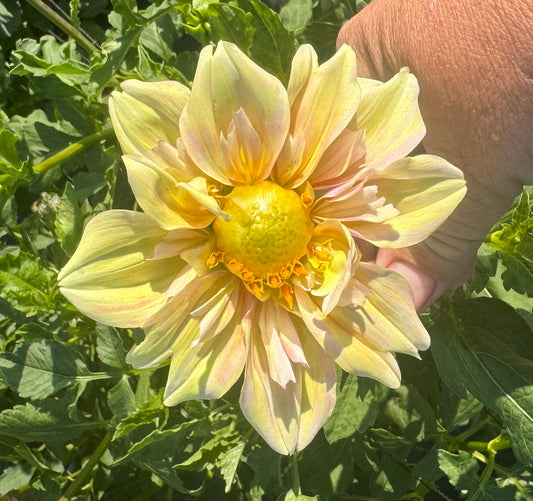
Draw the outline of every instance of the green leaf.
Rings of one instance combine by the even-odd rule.
[[[238,466],[246,444],[245,442],[239,442],[234,446],[220,454],[218,461],[218,465],[223,478],[225,482],[225,492],[228,493],[231,489],[235,477],[236,471]]]
[[[460,451],[456,454],[443,450],[438,450],[438,460],[440,469],[446,474],[451,484],[459,490],[474,491],[478,488],[480,480],[478,474],[478,461],[472,457],[471,454],[465,451]]]
[[[136,407],[135,396],[131,387],[128,376],[123,375],[119,382],[108,391],[107,397],[109,406],[114,415],[114,419],[118,421],[126,417],[130,412],[134,411]]]
[[[29,483],[36,469],[24,464],[19,464],[5,469],[0,476],[0,496],[4,496],[11,491],[21,488]]]
[[[57,208],[55,223],[55,232],[58,240],[66,254],[69,258],[73,254],[81,237],[83,230],[83,216],[78,203],[76,192],[72,184],[67,183],[62,197]]]
[[[211,38],[214,43],[223,40],[235,43],[243,52],[247,52],[252,43],[255,30],[253,23],[254,19],[252,14],[230,4],[213,3],[208,6],[207,13],[209,15],[210,31]]]
[[[6,409],[0,413],[0,435],[5,435],[16,438],[25,442],[42,441],[50,441],[65,442],[79,435],[85,431],[101,427],[100,423],[93,421],[75,421],[70,418],[63,401],[42,401],[39,407],[29,403],[25,405],[16,405],[11,409]]]
[[[440,320],[431,331],[432,337],[432,353],[440,375],[446,384],[464,399],[467,391],[483,403],[501,419],[508,432],[514,452],[521,461],[529,465],[533,464],[533,366],[533,332],[520,316],[510,307],[499,300],[487,298],[477,298],[454,303],[449,314]]]
[[[83,362],[77,355],[75,351],[66,345],[52,340],[45,340],[40,343],[34,343],[20,346],[15,352],[0,354],[0,369],[12,390],[17,392],[22,398],[42,399],[76,383],[109,378],[107,373],[91,373]]]
[[[280,10],[279,16],[283,24],[287,30],[292,31],[298,34],[302,32],[311,21],[313,12],[313,4],[312,0],[289,0]]]
[[[12,36],[15,31],[18,30],[21,24],[21,9],[19,4],[13,0],[3,0],[0,4],[0,39],[4,39]]]
[[[124,369],[128,367],[125,361],[125,357],[126,353],[120,336],[116,329],[99,323],[96,328],[96,349],[99,359],[105,364],[112,367],[120,369]]]
[[[346,438],[352,435],[356,432],[364,432],[369,426],[373,425],[376,418],[379,412],[379,398],[373,390],[378,386],[372,381],[368,379],[359,379],[354,376],[348,375],[344,383],[337,388],[337,401],[331,417],[324,427],[324,430],[327,441],[331,444],[341,439]]]
[[[2,298],[8,301],[13,307],[29,316],[34,315],[41,311],[49,311],[54,305],[53,296],[50,290],[50,283],[52,279],[52,274],[46,270],[41,263],[29,255],[21,252],[18,256],[11,254],[5,254],[0,257],[0,286],[2,290]]]

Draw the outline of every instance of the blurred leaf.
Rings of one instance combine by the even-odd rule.
[[[507,430],[515,453],[525,464],[533,464],[533,364],[533,332],[518,314],[510,307],[499,300],[487,298],[477,298],[454,303],[451,311],[431,330],[432,338],[432,352],[440,375],[447,385],[465,399],[467,390],[499,416]]]
[[[11,491],[21,488],[27,484],[28,484],[34,474],[35,468],[29,466],[24,464],[19,464],[5,469],[0,476],[0,496],[4,496]]]
[[[283,24],[287,30],[294,32],[298,34],[304,31],[305,27],[309,24],[312,18],[313,10],[313,4],[312,0],[289,0],[280,10],[279,16]]]
[[[479,466],[477,460],[472,457],[471,454],[465,451],[460,451],[457,455],[444,450],[439,450],[438,455],[439,468],[446,474],[451,484],[459,490],[474,491],[478,488],[480,480],[478,474]]]
[[[55,223],[55,232],[58,240],[66,254],[69,258],[73,254],[81,237],[83,230],[83,219],[82,212],[78,204],[78,200],[76,192],[72,184],[67,183],[62,197],[57,208]]]
[[[0,39],[4,39],[13,35],[16,30],[18,30],[21,24],[21,9],[19,4],[13,0],[3,0],[0,4]]]
[[[135,397],[130,384],[128,376],[123,375],[119,382],[108,391],[107,400],[108,398],[108,404],[114,416],[114,420],[119,421],[125,417],[136,408]]]
[[[218,459],[219,467],[223,478],[225,482],[225,492],[228,493],[231,489],[240,460],[246,444],[245,442],[240,442],[222,453]]]
[[[0,353],[0,369],[12,390],[17,392],[22,398],[42,399],[76,383],[109,378],[107,373],[91,373],[73,349],[66,345],[52,340],[45,340],[40,343],[23,344],[12,353]]]

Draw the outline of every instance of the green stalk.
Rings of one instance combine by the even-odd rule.
[[[48,171],[55,166],[73,157],[85,149],[94,144],[96,144],[105,139],[112,136],[113,132],[111,125],[103,128],[101,132],[94,133],[76,142],[38,164],[33,167],[34,174],[41,175]]]
[[[104,437],[87,462],[80,471],[77,476],[67,489],[64,494],[58,501],[68,501],[77,494],[79,490],[83,487],[88,477],[107,449],[112,440],[113,434],[114,433],[108,432]]]
[[[290,467],[292,475],[292,490],[296,496],[302,495],[299,475],[297,454],[295,453],[289,456]]]
[[[25,0],[42,14],[51,22],[69,36],[73,38],[90,56],[96,51],[96,49],[92,42],[85,37],[81,32],[64,19],[41,0]]]

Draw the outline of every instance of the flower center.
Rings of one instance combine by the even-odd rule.
[[[293,273],[306,274],[298,260],[307,253],[307,247],[313,232],[313,225],[309,215],[309,211],[301,197],[295,192],[268,181],[264,181],[256,185],[235,187],[229,195],[224,198],[223,211],[231,216],[231,220],[227,221],[217,218],[213,224],[218,250],[210,256],[208,264],[215,267],[220,261],[224,263],[229,270],[238,275],[249,285],[253,293],[260,297],[263,285],[271,287],[282,287]]]

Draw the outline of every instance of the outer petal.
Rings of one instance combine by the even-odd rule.
[[[185,267],[182,273],[177,277],[173,285],[172,296],[166,305],[146,321],[145,336],[144,340],[129,351],[126,361],[139,369],[155,367],[171,355],[173,346],[187,325],[192,329],[194,324],[195,337],[185,343],[187,347],[199,334],[199,319],[194,319],[194,323],[189,325],[190,312],[195,309],[204,294],[210,295],[215,293],[230,282],[232,277],[228,273],[214,272],[198,278],[191,268]]]
[[[171,81],[147,83],[136,80],[127,80],[121,84],[123,92],[113,92],[109,100],[110,114],[115,132],[125,154],[138,154],[142,156],[154,157],[152,150],[162,140],[174,145],[179,134],[179,118],[189,96],[189,89],[180,83]]]
[[[146,214],[130,211],[117,210],[100,213],[91,220],[86,228],[78,248],[70,260],[61,271],[58,278],[61,292],[83,313],[100,322],[121,327],[139,326],[151,315],[162,307],[167,301],[166,292],[185,263],[178,257],[153,260],[154,249],[166,233]]]
[[[202,50],[191,92],[191,97],[181,117],[181,131],[184,144],[193,161],[209,176],[225,184],[252,184],[268,177],[286,137],[290,120],[287,94],[281,82],[255,64],[234,45],[226,42],[220,42],[215,52],[209,46]],[[241,141],[244,151],[256,160],[246,173],[234,166],[225,150],[221,146],[232,131],[232,141]],[[247,130],[253,137],[245,135]]]
[[[155,162],[140,157],[124,156],[123,158],[127,169],[129,183],[141,208],[165,229],[185,228],[189,227],[200,228],[208,226],[215,219],[215,214],[224,218],[225,214],[221,210],[215,199],[208,194],[206,180],[202,178],[195,178],[187,183],[177,180],[172,169],[163,169]]]
[[[299,287],[294,287],[295,295],[302,318],[310,332],[323,349],[330,355],[341,368],[350,373],[360,376],[372,377],[392,388],[400,386],[400,372],[394,357],[389,353],[367,343],[359,334],[360,330],[355,321],[348,325],[343,317],[339,318],[339,310],[346,307],[338,307],[326,317],[309,294]]]
[[[362,335],[380,346],[382,350],[400,352],[418,356],[417,351],[429,349],[430,339],[415,310],[412,292],[407,282],[398,274],[374,264],[361,262],[358,267],[356,277],[369,291],[361,308],[356,310],[357,322],[361,327]]]
[[[399,160],[375,173],[367,183],[377,186],[378,193],[397,210],[398,214],[379,224],[362,220],[348,224],[351,230],[357,235],[380,247],[398,248],[413,245],[423,240],[437,228],[454,210],[466,193],[465,182],[461,171],[441,158],[429,155],[421,155],[416,157],[409,157]]]
[[[245,416],[273,449],[282,454],[289,454],[302,449],[308,444],[330,416],[335,402],[335,385],[336,377],[333,363],[320,349],[312,339],[301,336],[306,358],[311,362],[308,368],[300,364],[293,365],[296,382],[288,382],[284,389],[269,376],[269,362],[258,331],[252,334],[245,374],[245,379],[241,394],[240,405]]]
[[[208,399],[221,397],[230,389],[242,373],[246,358],[246,350],[245,346],[246,328],[242,326],[248,319],[250,305],[249,300],[245,307],[241,307],[234,319],[228,326],[213,338],[206,342],[195,344],[193,339],[197,334],[198,322],[192,319],[185,330],[176,341],[172,348],[172,359],[164,397],[165,405],[172,406],[182,401],[194,398]],[[247,305],[249,311],[244,311]]]
[[[366,162],[369,167],[378,167],[392,162],[409,154],[425,135],[425,127],[420,112],[417,101],[419,90],[416,78],[405,68],[386,83],[380,83],[358,79],[362,87],[361,99],[354,122],[349,127],[353,129],[365,129],[366,149]]]
[[[287,151],[280,158],[275,171],[276,180],[287,188],[297,187],[305,182],[316,166],[325,150],[346,127],[353,117],[359,102],[359,88],[356,81],[356,65],[355,54],[351,48],[344,46],[327,62],[318,67],[316,54],[310,45],[302,45],[294,57],[291,73],[289,88],[291,103],[291,135],[296,136],[301,132],[305,141],[302,159],[298,165],[291,164],[294,156]],[[307,81],[303,80],[306,75]]]

